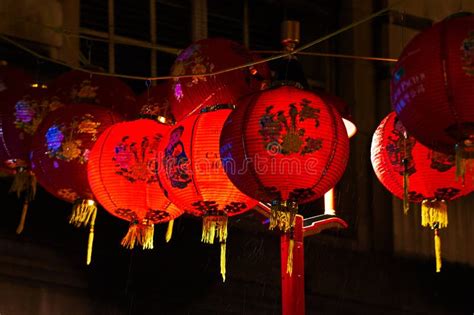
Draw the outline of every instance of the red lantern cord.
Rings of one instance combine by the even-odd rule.
[[[121,244],[127,248],[132,249],[138,244],[144,249],[153,249],[154,224],[169,222],[181,215],[182,211],[170,202],[163,192],[158,174],[162,168],[162,156],[159,152],[159,146],[170,127],[149,119],[140,119],[134,121],[115,124],[106,130],[99,138],[91,151],[88,166],[88,175],[90,186],[100,204],[110,213],[115,216],[130,222],[130,227]],[[167,241],[171,236],[172,222],[167,233]]]

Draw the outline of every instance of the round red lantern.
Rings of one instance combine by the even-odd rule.
[[[121,116],[108,109],[88,104],[78,104],[63,107],[52,112],[45,118],[39,126],[33,138],[31,149],[31,165],[39,184],[55,197],[74,204],[70,222],[77,226],[90,225],[90,235],[92,239],[96,209],[93,195],[88,182],[87,173],[87,164],[92,147],[101,133],[108,127],[122,120]],[[90,264],[90,250],[87,260]]]
[[[420,143],[408,134],[395,112],[391,112],[379,125],[373,136],[371,151],[371,160],[376,174],[381,183],[395,196],[405,201],[404,210],[408,210],[408,202],[422,203],[422,225],[431,227],[438,234],[437,230],[447,226],[448,220],[446,202],[470,193],[473,185],[465,186],[455,181],[455,160],[454,156],[431,150]],[[441,266],[438,259],[437,272]],[[440,257],[438,249],[436,257]],[[439,242],[439,236],[437,236],[437,242]]]
[[[137,103],[140,110],[139,115],[141,117],[149,118],[159,120],[163,123],[167,120],[165,119],[174,120],[170,118],[171,114],[169,108],[168,94],[170,82],[166,82],[149,87],[146,91],[137,98]]]
[[[469,16],[453,16],[433,25],[413,38],[404,49],[394,69],[391,84],[391,98],[392,106],[405,127],[412,136],[429,148],[449,154],[454,154],[457,145],[457,158],[472,158],[474,151],[474,96],[471,89],[474,85],[474,16]],[[463,172],[463,168],[459,168],[460,176]]]
[[[217,104],[235,104],[236,100],[242,96],[260,88],[266,78],[262,77],[269,74],[266,63],[256,66],[232,71],[216,75],[206,76],[202,75],[255,61],[257,57],[253,55],[243,46],[231,40],[216,38],[199,40],[188,47],[179,54],[171,69],[171,74],[175,76],[192,75],[192,78],[185,78],[175,79],[171,85],[169,97],[172,114],[177,121],[181,120],[190,114],[197,113],[203,108]]]
[[[138,112],[135,96],[129,86],[119,79],[111,76],[93,75],[86,72],[74,70],[61,75],[50,84],[51,93],[57,97],[63,104],[76,104],[85,103],[97,105],[103,107],[109,108],[121,114],[126,118],[134,118]]]
[[[154,224],[172,221],[182,214],[181,210],[169,201],[162,190],[158,174],[162,167],[159,152],[159,146],[170,126],[147,119],[140,119],[134,121],[115,124],[105,131],[94,146],[90,154],[88,166],[88,175],[91,188],[100,204],[113,215],[130,222],[130,227],[127,234],[122,241],[122,245],[131,249],[138,243],[145,249],[153,249],[153,238]]]
[[[220,144],[220,151],[226,173],[234,184],[244,193],[260,201],[272,203],[272,214],[270,220],[270,228],[278,227],[286,232],[293,226],[297,205],[317,199],[334,186],[343,174],[347,161],[349,150],[347,134],[340,116],[334,108],[325,104],[317,94],[289,86],[281,86],[247,96],[240,100],[236,110],[230,115],[223,129]]]
[[[254,207],[257,202],[239,191],[228,178],[223,169],[219,153],[219,136],[225,121],[231,112],[228,106],[207,107],[201,114],[189,116],[173,127],[162,143],[162,152],[164,152],[164,172],[160,173],[161,182],[171,201],[185,211],[195,216],[203,216],[202,242],[213,244],[217,238],[221,244],[221,274],[225,281],[225,244],[227,236],[227,221],[229,216],[237,215]]]

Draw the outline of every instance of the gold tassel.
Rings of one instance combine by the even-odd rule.
[[[406,169],[405,170],[403,176],[403,186],[404,190],[403,201],[403,208],[404,214],[407,214],[409,210],[409,175]]]
[[[87,259],[86,261],[87,265],[90,265],[92,257],[92,254],[94,237],[95,223],[97,211],[94,211],[90,220],[89,227],[88,247],[87,248]]]
[[[438,228],[435,228],[434,231],[434,244],[435,248],[436,266],[436,271],[438,274],[441,270],[442,265],[441,248],[441,241]]]
[[[68,222],[76,227],[86,226],[90,225],[95,218],[96,217],[97,209],[96,203],[90,199],[78,199],[74,204],[70,218]]]
[[[291,227],[294,227],[295,217],[298,209],[297,204],[293,202],[284,201],[282,202],[276,202],[272,203],[271,207],[270,222],[269,229],[272,230],[276,228],[280,230],[285,233],[289,231]]]
[[[143,249],[153,249],[154,228],[154,224],[149,224],[146,222],[142,224],[136,222],[132,222],[125,237],[122,239],[121,244],[124,247],[128,249],[133,249],[137,243],[138,244],[141,245]]]
[[[426,227],[437,228],[443,228],[447,227],[448,223],[448,215],[446,202],[443,200],[439,200],[436,199],[432,200],[423,200],[421,210],[421,217],[422,215],[421,222],[422,226]]]
[[[287,263],[286,272],[291,276],[292,276],[293,268],[293,254],[294,244],[294,240],[295,239],[291,238],[288,245]]]
[[[220,257],[220,272],[222,276],[223,282],[225,282],[226,278],[226,242],[224,241],[225,242],[221,242]]]
[[[172,236],[174,221],[175,220],[170,220],[168,223],[168,227],[166,233],[166,237],[165,235],[166,242],[169,242],[171,240]]]
[[[25,199],[23,204],[21,217],[20,220],[19,224],[16,230],[17,235],[18,234],[21,234],[24,228],[25,220],[26,220],[26,216],[29,204],[29,202]]]
[[[202,235],[201,240],[203,243],[214,244],[214,240],[218,239],[221,243],[226,241],[227,237],[227,227],[228,219],[227,214],[223,213],[216,215],[204,215],[203,220]]]

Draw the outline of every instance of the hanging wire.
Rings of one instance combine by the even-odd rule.
[[[246,68],[271,61],[287,57],[301,52],[324,41],[343,33],[371,20],[390,11],[393,7],[406,0],[401,0],[396,3],[388,7],[378,11],[360,20],[350,24],[340,29],[306,44],[292,51],[259,60],[213,72],[202,74],[199,75],[202,77],[207,77],[221,74]],[[0,35],[0,39],[1,39],[21,49],[42,60],[44,60],[77,70],[103,76],[110,76],[127,79],[142,80],[163,80],[176,79],[191,78],[195,76],[194,74],[187,75],[173,76],[174,75],[155,77],[148,77],[102,72],[94,71],[71,65],[65,62],[54,59],[40,54],[28,48],[5,35]],[[51,27],[50,28],[64,33],[63,28]]]

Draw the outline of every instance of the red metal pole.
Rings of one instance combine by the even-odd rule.
[[[303,216],[297,215],[295,219],[294,233],[293,264],[293,271],[291,275],[287,273],[288,246],[290,242],[290,237],[287,233],[281,236],[281,264],[282,286],[282,315],[305,315],[305,302],[304,279],[304,253],[303,230]]]

